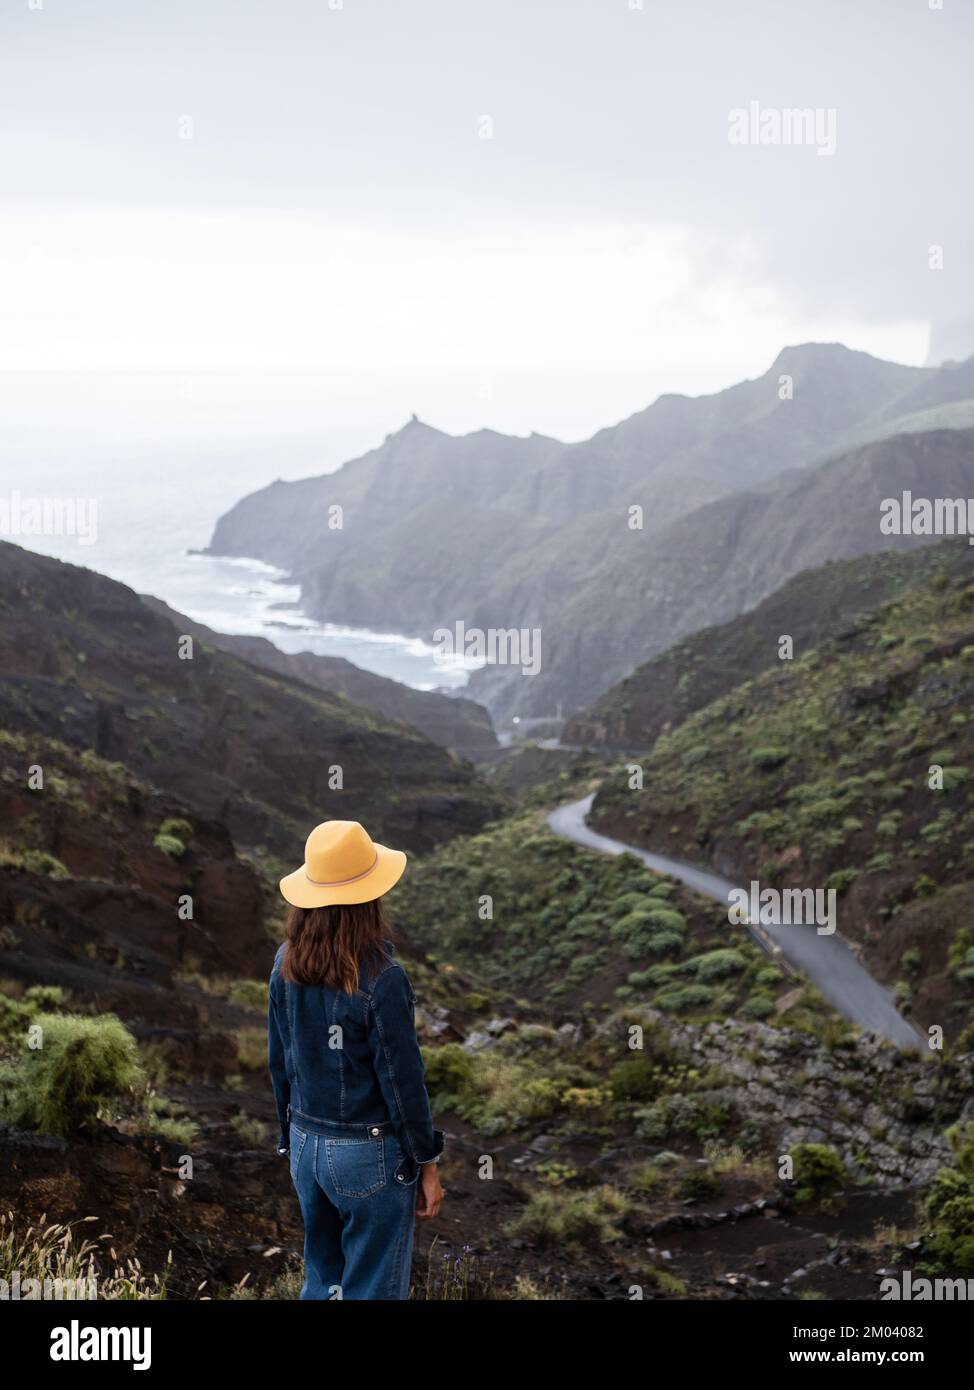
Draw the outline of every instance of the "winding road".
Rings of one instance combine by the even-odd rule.
[[[876,981],[854,955],[839,934],[819,935],[814,926],[762,924],[760,929],[780,950],[781,956],[810,981],[839,1013],[866,1031],[883,1037],[902,1049],[924,1048],[924,1038],[897,1010],[890,992]],[[591,795],[553,810],[545,819],[555,833],[593,850],[612,854],[633,853],[655,872],[670,875],[694,891],[726,904],[733,889],[743,887],[707,871],[600,834],[588,827],[586,819],[595,797]]]

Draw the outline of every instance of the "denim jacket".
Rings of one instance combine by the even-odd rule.
[[[281,977],[282,945],[276,955],[269,986],[269,1067],[281,1129],[280,1151],[289,1149],[289,1122],[309,1132],[330,1135],[352,1134],[366,1127],[393,1128],[411,1178],[417,1174],[419,1165],[434,1160],[443,1150],[443,1133],[433,1128],[422,1059],[415,1032],[415,996],[405,970],[393,957],[391,943],[385,943],[386,955],[376,966],[361,969],[358,991],[353,996],[333,988],[290,984]]]

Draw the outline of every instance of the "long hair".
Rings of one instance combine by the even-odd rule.
[[[282,978],[289,983],[334,988],[353,995],[359,988],[360,968],[379,962],[386,953],[383,940],[391,935],[380,898],[360,904],[338,905],[309,909],[290,906],[285,923],[285,950],[281,966]]]

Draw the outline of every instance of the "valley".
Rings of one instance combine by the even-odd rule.
[[[785,425],[764,378],[696,402],[673,397],[581,446],[483,433],[454,440],[416,421],[328,483],[278,484],[243,502],[216,528],[215,547],[284,564],[280,525],[309,611],[337,620],[374,623],[383,609],[402,632],[541,634],[522,664],[490,662],[460,695],[409,689],[332,657],[283,652],[264,638],[219,633],[94,572],[0,544],[0,1206],[0,1249],[41,1275],[66,1274],[85,1237],[107,1297],[290,1300],[299,1286],[300,1225],[266,1077],[266,980],[284,919],[275,884],[317,819],[352,818],[409,854],[408,872],[387,899],[398,945],[418,996],[417,1023],[434,1111],[446,1134],[447,1222],[419,1232],[412,1296],[441,1300],[749,1300],[875,1299],[882,1271],[973,1271],[974,938],[967,920],[974,827],[970,709],[974,706],[974,552],[964,538],[883,536],[877,498],[920,476],[929,494],[962,495],[972,466],[970,429],[943,425],[943,410],[965,400],[969,369],[907,370],[828,346],[787,350],[771,373],[793,368],[799,412]],[[750,890],[829,903],[826,931],[759,911],[730,924],[727,897]],[[339,501],[349,530],[324,532],[320,507]],[[647,531],[628,532],[625,515],[643,496]],[[356,525],[381,543],[358,546]]]

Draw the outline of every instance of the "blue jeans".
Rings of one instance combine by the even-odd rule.
[[[371,1129],[367,1125],[342,1126],[342,1138],[309,1132],[290,1124],[290,1170],[305,1224],[305,1279],[300,1296],[301,1300],[404,1300],[408,1298],[418,1173],[412,1176],[398,1142],[387,1125]]]

